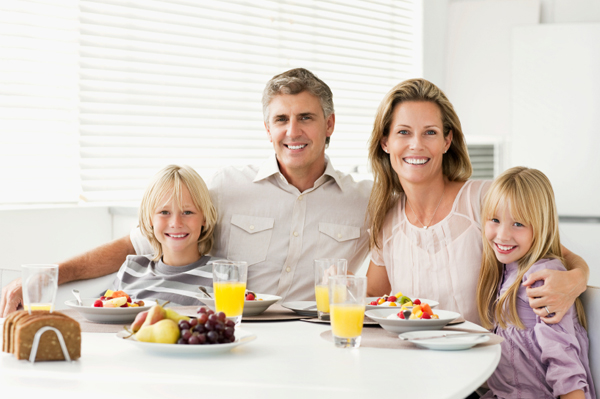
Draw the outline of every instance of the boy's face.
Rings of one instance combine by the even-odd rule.
[[[198,248],[198,242],[202,229],[205,224],[205,218],[202,211],[196,208],[192,200],[191,194],[186,186],[182,184],[182,207],[180,208],[175,198],[170,198],[170,194],[166,194],[161,200],[152,217],[152,223],[154,235],[162,246],[164,263],[171,266],[183,266],[194,262],[198,260],[200,256]]]

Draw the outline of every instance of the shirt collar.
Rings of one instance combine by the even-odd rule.
[[[256,176],[253,181],[255,183],[262,180],[274,175],[280,175],[283,177],[279,169],[275,154],[272,154],[260,167]],[[320,180],[324,179],[325,176],[329,176],[334,179],[337,184],[343,192],[343,187],[341,183],[341,179],[338,172],[334,168],[328,156],[325,153],[325,158],[326,168],[324,174],[320,177],[319,177],[315,183],[316,186],[319,185]]]

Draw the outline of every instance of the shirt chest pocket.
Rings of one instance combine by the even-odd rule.
[[[274,225],[274,218],[269,218],[237,214],[233,214],[231,220],[230,236],[228,246],[228,259],[239,261],[246,261],[249,266],[264,261],[267,256]]]
[[[317,253],[318,253],[317,257],[328,258],[341,258],[350,259],[354,257],[358,240],[360,236],[360,228],[355,226],[327,223],[319,223],[319,239]]]

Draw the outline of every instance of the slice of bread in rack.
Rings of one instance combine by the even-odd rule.
[[[73,319],[59,312],[33,311],[31,315],[26,311],[12,313],[5,321],[4,328],[4,338],[3,351],[13,353],[17,359],[29,359],[33,344],[34,337],[38,330],[46,326],[58,329],[62,333],[71,361],[79,358],[81,354],[81,331],[79,323]],[[41,335],[35,361],[65,360],[56,332],[50,330]]]

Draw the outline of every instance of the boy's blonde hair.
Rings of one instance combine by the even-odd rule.
[[[459,118],[450,102],[440,88],[425,79],[410,79],[400,83],[390,90],[379,105],[369,143],[369,159],[374,178],[374,183],[368,206],[368,217],[370,221],[370,248],[380,247],[379,238],[385,217],[389,210],[396,204],[403,189],[399,179],[391,164],[390,155],[384,152],[381,146],[381,140],[389,135],[395,107],[404,102],[429,102],[437,105],[440,110],[443,126],[443,135],[445,139],[452,131],[452,143],[443,157],[442,168],[443,175],[450,181],[465,181],[472,175],[472,168]]]
[[[481,215],[483,240],[483,250],[482,263],[477,290],[477,302],[479,314],[483,326],[489,329],[493,327],[496,321],[503,329],[511,324],[521,329],[525,328],[516,310],[517,296],[523,277],[533,264],[542,259],[558,259],[568,268],[563,258],[559,235],[559,225],[553,190],[550,181],[541,171],[524,167],[514,167],[504,172],[494,181],[486,195]],[[501,203],[507,205],[513,219],[533,229],[533,236],[531,248],[527,252],[518,262],[518,273],[514,282],[503,295],[496,299],[503,272],[503,264],[498,261],[492,246],[486,238],[485,231],[486,222],[497,215],[498,208]],[[580,322],[585,328],[586,324],[582,305],[579,299],[576,299],[576,307]]]
[[[201,255],[208,253],[212,248],[214,240],[213,235],[217,219],[217,212],[212,203],[207,186],[198,173],[188,165],[168,165],[155,175],[144,193],[139,210],[139,225],[142,233],[149,241],[155,251],[155,261],[160,259],[163,255],[162,246],[153,234],[152,217],[165,195],[175,198],[180,208],[182,204],[182,186],[188,187],[194,206],[204,214],[205,222],[198,240],[198,250]]]

